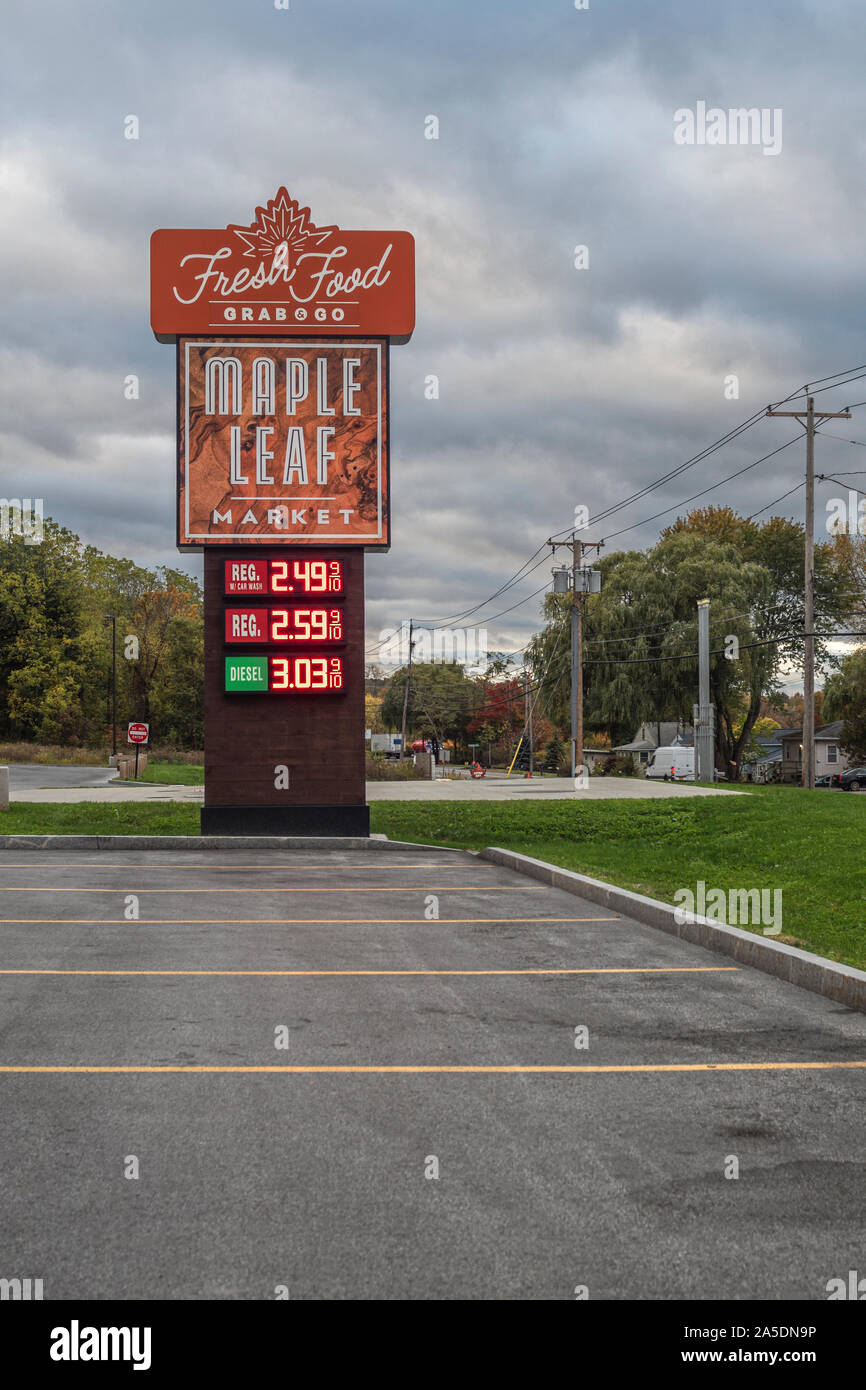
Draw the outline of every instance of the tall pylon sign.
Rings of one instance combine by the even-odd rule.
[[[370,829],[364,777],[364,551],[390,546],[389,355],[391,342],[407,342],[414,327],[414,239],[408,232],[348,231],[315,223],[283,187],[249,224],[230,224],[224,229],[160,229],[151,238],[151,326],[159,341],[177,343],[177,545],[205,551],[205,793],[202,834],[367,835]]]

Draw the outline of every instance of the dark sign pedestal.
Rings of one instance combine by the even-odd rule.
[[[206,806],[201,810],[201,834],[207,835],[309,837],[313,836],[368,837],[370,832],[369,807],[337,805],[305,806]]]
[[[364,554],[359,550],[328,547],[327,558],[341,563],[344,584],[340,595],[319,598],[292,593],[285,598],[225,595],[225,566],[246,561],[311,560],[309,547],[211,546],[205,549],[205,798],[201,816],[202,834],[318,836],[369,835],[369,812],[365,799],[364,692]],[[256,607],[296,604],[340,609],[341,638],[338,644],[310,643],[294,637],[290,643],[226,643],[226,610],[246,603]],[[337,689],[240,692],[227,689],[227,662],[249,670],[253,662],[287,657],[291,661],[329,662],[339,655],[342,685]]]

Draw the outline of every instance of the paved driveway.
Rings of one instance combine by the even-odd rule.
[[[46,789],[93,788],[106,786],[117,777],[116,769],[90,766],[65,765],[18,764],[10,763],[9,767],[10,799],[20,799],[20,793]]]
[[[825,1299],[827,1280],[863,1266],[866,1225],[866,1017],[464,853],[427,849],[270,853],[234,852],[0,852],[0,1172],[1,1277],[43,1278],[46,1298],[272,1299],[284,1285],[293,1298],[562,1298],[585,1285],[591,1298]]]

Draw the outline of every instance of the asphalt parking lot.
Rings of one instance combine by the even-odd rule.
[[[274,1299],[404,1298],[571,1299],[585,1286],[591,1299],[824,1299],[828,1280],[864,1266],[866,1147],[866,1016],[466,854],[420,848],[370,851],[0,852],[0,1170],[1,1278],[42,1278],[45,1298]]]

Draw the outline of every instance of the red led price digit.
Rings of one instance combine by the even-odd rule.
[[[317,689],[326,689],[328,685],[327,672],[327,660],[323,658],[318,658],[311,661],[311,665],[313,669],[313,677],[312,688]]]
[[[272,690],[285,690],[290,688],[289,679],[289,662],[288,658],[277,658],[275,657],[271,659],[272,680]]]
[[[313,562],[309,565],[310,577],[310,581],[308,592],[314,592],[318,593],[326,591],[327,586],[326,569],[326,564],[322,561]]]
[[[275,560],[271,562],[271,591],[277,593],[284,593],[289,591],[289,587],[287,583],[288,577],[288,561]]]
[[[289,613],[285,610],[276,610],[271,610],[271,628],[270,637],[271,641],[289,641],[288,632]]]
[[[297,609],[294,613],[294,621],[296,637],[300,640],[309,640],[311,636],[310,624],[311,610],[303,609]]]
[[[295,684],[295,688],[300,689],[310,689],[312,681],[311,672],[311,662],[309,658],[297,658],[294,664]]]
[[[340,641],[342,638],[342,629],[341,614],[339,610],[330,610],[330,620],[328,628],[328,638],[333,641]]]
[[[332,658],[330,662],[330,672],[328,678],[328,687],[334,689],[341,689],[343,684],[342,664],[340,658]]]
[[[328,591],[335,592],[340,592],[342,585],[341,566],[339,561],[331,561],[328,566],[329,572],[327,584]]]

